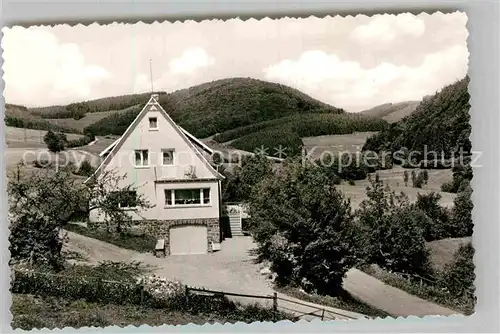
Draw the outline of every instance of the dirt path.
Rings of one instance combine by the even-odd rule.
[[[409,294],[406,292],[388,285],[373,277],[357,269],[351,269],[347,274],[343,285],[346,290],[354,296],[369,305],[382,310],[394,316],[408,316],[412,315],[421,317],[428,315],[441,315],[446,316],[460,313]]]

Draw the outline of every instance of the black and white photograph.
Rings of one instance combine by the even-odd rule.
[[[315,320],[328,321],[474,314],[475,308],[472,181],[479,157],[471,140],[467,14],[461,11],[339,16],[193,20],[77,25],[66,24],[4,27],[2,33],[7,189],[13,328],[21,330],[119,326],[213,324]]]

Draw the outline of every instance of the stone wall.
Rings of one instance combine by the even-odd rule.
[[[193,219],[171,220],[154,220],[134,221],[132,228],[135,231],[139,230],[148,235],[152,236],[157,239],[165,239],[165,254],[168,255],[170,254],[169,244],[170,228],[175,226],[190,225],[196,225],[207,226],[208,242],[208,253],[212,252],[212,242],[217,243],[221,243],[221,238],[220,223],[218,218],[209,218],[205,219]],[[105,229],[105,224],[97,222],[88,222],[88,228],[100,228]]]
[[[193,219],[171,220],[147,220],[136,223],[136,228],[143,230],[145,234],[150,235],[158,239],[165,239],[165,252],[167,256],[171,253],[169,248],[170,242],[169,238],[170,234],[170,228],[175,226],[190,225],[196,225],[207,226],[208,242],[208,253],[212,252],[212,242],[216,243],[220,243],[220,228],[219,219],[215,218],[211,218],[207,219]]]

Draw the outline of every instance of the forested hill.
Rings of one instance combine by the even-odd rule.
[[[171,93],[160,92],[159,102],[175,122],[199,138],[213,137],[215,141],[226,144],[230,142],[233,147],[252,151],[261,146],[272,147],[279,146],[288,147],[291,153],[300,152],[303,144],[301,138],[323,135],[344,134],[360,131],[378,131],[386,126],[387,122],[379,117],[368,117],[358,114],[350,114],[341,109],[322,102],[288,86],[249,78],[229,78],[206,83]],[[60,106],[26,109],[23,113],[37,118],[37,126],[56,125],[53,129],[74,129],[80,133],[90,133],[94,135],[121,135],[135,118],[150,97],[149,93],[106,98]],[[8,125],[24,127],[25,123],[14,118],[8,120]]]
[[[161,97],[160,102],[178,124],[202,138],[229,130],[248,125],[292,115],[307,113],[327,113],[334,114],[343,113],[343,110],[324,103],[288,86],[249,78],[230,78],[216,81],[195,86],[188,89],[183,89]]]
[[[414,112],[420,101],[405,101],[407,102],[392,103],[388,103],[384,104],[362,111],[361,114],[366,116],[373,117],[379,117],[391,123],[397,122],[403,118],[408,116]]]
[[[468,87],[469,77],[463,79],[445,87],[434,95],[424,98],[413,113],[369,138],[364,146],[363,150],[371,150],[379,152],[384,150],[395,151],[405,147],[411,150],[422,152],[427,144],[427,151],[443,152],[448,155],[462,147],[466,152],[472,148],[469,138],[471,130],[469,110],[470,109]]]

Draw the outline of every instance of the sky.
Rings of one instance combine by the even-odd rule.
[[[466,14],[458,12],[446,14],[434,13],[364,16],[347,16],[269,19],[243,21],[239,19],[173,22],[99,25],[56,26],[3,28],[4,74],[6,102],[30,107],[66,104],[91,99],[151,91],[151,80],[155,89],[170,92],[206,82],[229,77],[249,77],[289,85],[322,101],[351,112],[357,112],[382,104],[420,99],[465,76],[468,68]],[[150,62],[152,70],[152,81],[150,77]]]

